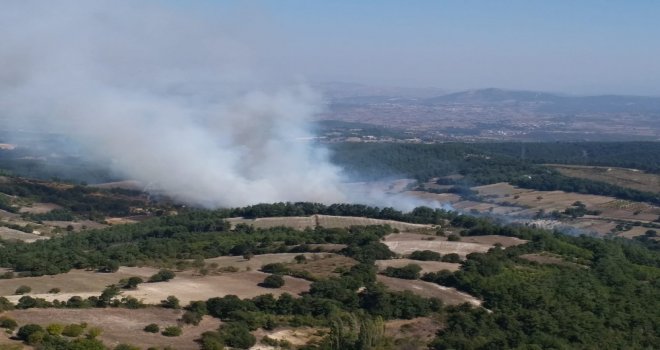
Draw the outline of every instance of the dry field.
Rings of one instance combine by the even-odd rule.
[[[88,220],[81,220],[79,221],[43,221],[44,225],[66,229],[70,224],[73,228],[75,232],[80,231],[84,229],[100,229],[108,226],[94,221]]]
[[[209,298],[231,294],[246,298],[269,293],[279,295],[286,292],[295,295],[308,290],[310,282],[306,280],[285,276],[286,283],[281,289],[271,289],[258,286],[268,274],[256,271],[262,264],[254,267],[255,271],[246,271],[205,276],[198,275],[192,271],[176,272],[176,277],[169,282],[151,283],[141,283],[137,290],[126,290],[122,295],[133,296],[149,304],[156,304],[170,295],[174,295],[180,299],[183,305],[193,300],[205,300]],[[91,296],[98,296],[106,286],[119,282],[119,280],[133,276],[141,277],[145,280],[159,270],[148,267],[121,267],[117,273],[99,273],[81,270],[73,270],[69,273],[57,275],[0,280],[0,294],[13,302],[17,302],[21,295],[13,295],[16,288],[22,285],[31,287],[32,291],[29,295],[50,300],[67,300],[73,296],[80,296],[85,298]],[[61,292],[56,294],[47,293],[51,288],[60,288]],[[287,263],[292,260],[287,257]]]
[[[53,210],[57,209],[61,209],[62,207],[56,204],[50,203],[43,203],[35,202],[27,206],[21,207],[19,211],[20,213],[41,214],[47,213]]]
[[[405,266],[409,264],[414,264],[419,265],[422,269],[422,273],[436,272],[444,270],[448,270],[452,272],[456,271],[460,268],[461,264],[457,263],[453,263],[434,261],[421,261],[409,259],[392,259],[390,260],[377,260],[376,265],[379,269],[379,271],[385,270],[388,267],[392,267],[399,268]]]
[[[456,253],[463,257],[470,253],[477,252],[487,252],[493,245],[474,243],[454,242],[446,241],[445,237],[426,236],[415,239],[408,234],[391,234],[386,237],[384,243],[388,246],[390,250],[398,254],[407,255],[418,250],[429,250],[437,252],[443,255],[452,253]],[[432,238],[434,240],[426,240]]]
[[[206,265],[214,263],[218,264],[218,268],[235,267],[241,271],[252,270],[259,270],[263,265],[273,263],[295,263],[294,257],[302,253],[278,253],[276,254],[271,254],[255,255],[249,261],[240,256],[224,256],[215,258],[205,259]],[[335,257],[337,255],[330,253],[304,253],[308,260],[312,261],[312,260],[326,257],[327,256]]]
[[[608,183],[619,186],[647,192],[660,192],[660,175],[647,173],[634,169],[589,166],[563,165],[550,164],[549,166],[559,171],[561,174],[572,177],[588,179]]]
[[[37,240],[43,239],[47,239],[47,237],[42,236],[32,233],[27,233],[5,227],[0,227],[0,239],[11,240],[19,240],[25,242],[33,242]]]
[[[387,224],[401,231],[422,230],[430,228],[431,225],[414,224],[390,220],[384,220],[358,217],[340,216],[315,215],[307,217],[275,217],[251,219],[237,218],[231,218],[227,220],[234,225],[241,223],[247,224],[259,228],[267,228],[281,226],[292,227],[296,229],[304,229],[308,227],[313,228],[319,226],[330,228],[342,228],[359,225],[382,225]]]
[[[458,305],[466,302],[476,306],[480,306],[482,301],[466,293],[461,292],[453,288],[438,285],[434,283],[418,280],[409,280],[389,277],[381,275],[377,275],[377,280],[385,285],[389,288],[395,291],[410,291],[420,296],[429,298],[434,297],[442,300],[445,304],[452,305]]]
[[[318,278],[322,278],[336,276],[338,269],[348,270],[353,266],[357,264],[357,261],[349,257],[338,255],[329,255],[327,254],[323,256],[317,255],[311,260],[308,258],[307,262],[299,264],[297,263],[292,263],[287,265],[288,268],[295,271],[305,271]]]
[[[104,330],[99,339],[106,345],[112,348],[119,344],[130,344],[145,349],[151,346],[162,348],[168,346],[181,350],[194,349],[199,349],[199,344],[195,342],[203,332],[216,330],[220,324],[219,320],[206,316],[198,326],[184,326],[182,335],[178,337],[167,337],[157,334],[144,332],[142,328],[151,323],[156,323],[162,328],[173,325],[177,325],[177,321],[183,312],[178,310],[155,308],[138,309],[134,310],[121,308],[108,308],[104,309],[34,309],[10,311],[4,314],[17,320],[18,324],[34,323],[45,325],[56,323],[66,324],[86,322],[89,327],[98,327]]]
[[[659,233],[660,233],[660,229],[656,229],[638,226],[634,226],[631,230],[621,232],[617,235],[619,236],[627,238],[632,238],[638,236],[644,235],[648,230],[654,230]]]

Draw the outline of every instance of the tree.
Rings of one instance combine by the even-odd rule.
[[[411,254],[409,258],[414,260],[427,261],[440,261],[441,259],[441,254],[434,251],[426,250],[422,250],[424,251],[415,251]]]
[[[242,323],[236,322],[232,322],[222,325],[219,330],[219,331],[225,345],[235,348],[242,349],[248,349],[253,346],[254,346],[256,342],[256,338],[251,334],[249,329]]]
[[[387,267],[384,272],[384,274],[391,277],[414,280],[420,278],[420,273],[422,269],[419,265],[415,264],[409,264],[405,266],[400,268],[391,267]]]
[[[443,262],[456,263],[460,263],[461,261],[460,257],[458,254],[454,253],[450,253],[443,256],[441,260]]]
[[[81,335],[84,331],[84,329],[83,325],[79,324],[68,324],[70,325],[66,325],[62,331],[62,335],[69,337],[77,337]]]
[[[282,287],[285,283],[285,282],[284,278],[280,275],[274,274],[267,276],[264,280],[260,285],[260,286],[268,288],[278,288]]]

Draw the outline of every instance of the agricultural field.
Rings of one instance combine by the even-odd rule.
[[[178,320],[184,311],[151,307],[141,309],[107,308],[102,310],[96,309],[31,309],[10,311],[2,314],[15,319],[19,324],[34,323],[44,326],[54,323],[69,324],[85,322],[90,327],[100,327],[103,331],[99,338],[106,345],[112,348],[120,344],[130,344],[145,349],[152,346],[163,347],[169,346],[180,350],[199,350],[199,344],[195,341],[203,332],[216,330],[221,323],[219,319],[205,316],[198,326],[184,326],[182,334],[177,337],[167,337],[157,333],[149,333],[142,330],[148,324],[155,323],[162,328],[179,324]],[[13,344],[20,344],[16,340]]]
[[[570,165],[548,164],[547,166],[554,168],[562,174],[571,177],[581,178],[603,182],[627,188],[648,192],[660,193],[660,175],[649,173],[635,169],[611,167],[584,166],[576,165]]]

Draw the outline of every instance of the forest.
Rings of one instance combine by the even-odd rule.
[[[419,181],[427,181],[432,178],[440,178],[441,184],[459,185],[468,187],[503,182],[507,182],[525,188],[548,191],[553,190],[610,196],[622,199],[660,204],[660,194],[635,190],[598,181],[568,177],[561,174],[557,171],[542,165],[549,163],[627,167],[653,172],[660,172],[660,142],[631,142],[627,143],[478,143],[474,144],[460,143],[425,144],[359,143],[346,143],[333,145],[332,161],[343,167],[347,176],[357,180],[373,180],[387,178],[413,178]],[[460,179],[442,179],[455,174],[462,175]]]

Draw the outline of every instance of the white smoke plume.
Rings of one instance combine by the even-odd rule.
[[[340,169],[329,163],[325,151],[300,140],[310,136],[309,121],[322,105],[320,97],[304,87],[280,88],[270,83],[252,69],[250,62],[255,60],[249,44],[236,39],[240,30],[171,5],[138,1],[47,1],[11,0],[3,3],[0,20],[0,119],[12,124],[6,128],[26,126],[44,131],[61,132],[83,144],[92,155],[112,159],[112,168],[127,177],[157,186],[173,197],[188,203],[210,207],[247,205],[260,202],[291,201],[341,202],[345,200],[341,187]]]

